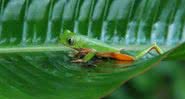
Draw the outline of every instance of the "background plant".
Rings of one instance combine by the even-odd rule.
[[[91,97],[92,99],[107,95],[107,93],[120,86],[121,82],[126,80],[152,67],[153,65],[162,60],[184,60],[185,51],[184,50],[185,31],[184,27],[185,17],[184,18],[185,11],[184,7],[185,0],[0,0],[0,41],[1,45],[0,68],[1,73],[0,78],[0,97],[5,99],[26,98],[61,98],[72,98],[70,97],[82,98]],[[103,67],[105,64],[100,65],[99,68],[93,69],[82,68],[77,64],[73,64],[69,63],[70,58],[67,53],[73,51],[73,50],[58,44],[58,36],[66,29],[95,38],[99,39],[107,43],[116,45],[120,47],[127,48],[133,50],[140,50],[153,42],[156,42],[161,45],[164,50],[171,50],[156,58],[142,61],[135,64],[131,64],[131,68],[114,68],[113,64],[106,64],[107,67]],[[159,78],[155,76],[148,74],[147,77],[141,76],[130,81],[132,87],[135,87],[140,93],[131,91],[131,95],[135,94],[145,93],[154,86],[158,86],[159,82],[152,85]],[[166,73],[165,70],[169,70],[174,67],[172,66],[162,69],[164,65],[158,69],[162,75],[179,75],[172,77],[174,83],[174,89],[184,85],[182,84],[180,75],[183,74],[183,70],[181,66],[177,67],[177,73],[171,72]],[[177,96],[174,92],[174,98],[183,98],[183,95],[179,93]],[[144,83],[144,81],[150,78],[154,78],[152,82]],[[132,98],[130,94],[126,95],[122,95]],[[146,89],[143,87],[150,83]],[[180,62],[171,62],[175,64]],[[181,87],[179,88],[183,90],[185,88]],[[181,44],[177,48],[177,44]],[[129,87],[126,83],[125,87]],[[180,89],[179,92],[183,92]]]

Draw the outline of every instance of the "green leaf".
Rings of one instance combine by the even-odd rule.
[[[32,48],[31,47],[26,49],[19,48],[15,49],[4,49],[4,51],[1,50],[0,65],[0,69],[1,73],[0,78],[0,84],[1,96],[6,97],[11,99],[15,98],[32,98],[37,97],[42,99],[49,98],[53,98],[57,99],[61,98],[65,98],[69,99],[75,97],[81,99],[89,97],[93,99],[101,97],[111,92],[116,88],[117,88],[124,82],[146,71],[155,65],[163,59],[167,57],[176,50],[185,45],[184,44],[177,48],[169,51],[162,55],[151,59],[145,60],[141,60],[133,63],[123,64],[118,64],[112,63],[106,61],[101,63],[96,66],[98,67],[92,67],[84,66],[81,64],[75,64],[70,62],[70,58],[68,54],[74,51],[74,50],[64,47],[56,48],[58,47],[52,47],[56,49],[50,49],[46,47]],[[11,51],[11,53],[5,51]]]
[[[163,60],[184,60],[185,50],[185,31],[184,27],[185,17],[184,18],[185,11],[184,6],[185,0],[105,0],[0,0],[0,80],[0,98],[7,99],[59,99],[63,98],[68,99],[87,99],[85,98],[97,99],[111,93],[115,89],[128,80],[147,71],[158,63]],[[79,64],[71,63],[71,56],[76,51],[72,49],[58,44],[59,35],[64,29],[68,29],[78,33],[102,40],[107,43],[111,44],[135,51],[141,50],[152,43],[157,42],[165,51],[165,53],[157,57],[135,61],[134,63],[129,63],[119,64],[112,60],[104,61],[97,64]],[[92,65],[96,65],[96,67],[90,66]]]
[[[185,60],[185,56],[184,58],[185,54],[185,50],[182,49],[185,49],[185,43],[181,43],[183,44],[177,46],[171,54],[170,52],[170,55],[165,59],[168,60]]]

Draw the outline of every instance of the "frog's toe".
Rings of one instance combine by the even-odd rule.
[[[70,62],[75,63],[84,63],[85,61],[81,59],[75,59],[77,60],[73,60]]]

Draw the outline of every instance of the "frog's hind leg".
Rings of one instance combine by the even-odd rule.
[[[155,50],[159,55],[163,53],[162,49],[160,49],[160,48],[155,42],[153,45],[139,53],[140,54],[136,55],[136,60],[142,57],[146,54],[150,52],[151,50]]]
[[[132,56],[125,54],[114,52],[104,52],[102,53],[98,53],[96,54],[98,58],[99,57],[110,58],[122,61],[132,61],[136,59]]]

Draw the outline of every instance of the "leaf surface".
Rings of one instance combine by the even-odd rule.
[[[163,60],[184,60],[185,52],[185,30],[184,26],[185,20],[185,10],[184,8],[185,0],[0,0],[0,80],[0,98],[5,99],[59,99],[63,98],[68,99],[84,99],[88,98],[93,99],[97,99],[111,93],[115,89],[128,80],[148,70]],[[111,60],[106,61],[96,64],[96,67],[86,65],[88,64],[79,64],[71,63],[71,54],[73,54],[74,50],[58,44],[59,35],[66,29],[85,35],[102,40],[104,42],[133,50],[141,50],[152,43],[157,42],[165,51],[165,53],[157,57],[139,60],[133,63],[126,62],[121,64]]]

